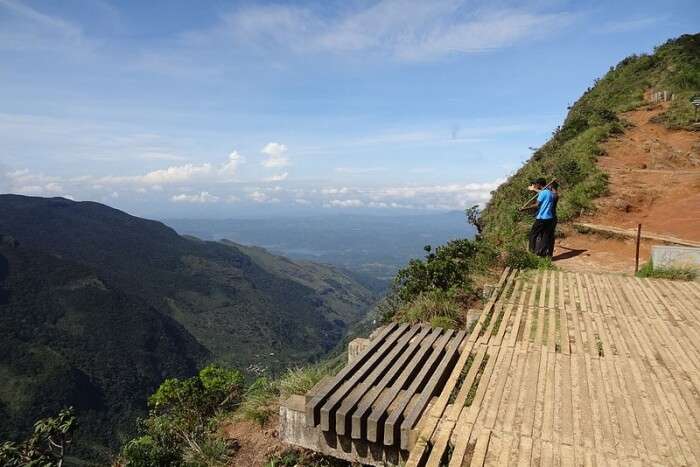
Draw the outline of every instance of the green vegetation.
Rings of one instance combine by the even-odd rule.
[[[275,456],[266,463],[264,467],[294,467],[298,466],[311,467],[348,467],[347,462],[324,456],[317,453],[306,451],[302,451],[290,449],[282,454]]]
[[[396,275],[393,292],[377,307],[381,321],[396,320],[407,322],[425,321],[437,326],[449,327],[460,326],[469,303],[478,299],[475,289],[476,279],[491,270],[505,266],[521,269],[547,269],[552,267],[551,260],[538,257],[527,252],[527,235],[532,223],[532,216],[519,210],[532,195],[526,188],[534,178],[543,177],[548,180],[557,179],[562,193],[558,206],[559,222],[568,222],[583,214],[595,211],[594,200],[607,191],[607,176],[597,166],[598,159],[605,156],[601,143],[622,133],[629,124],[619,114],[648,104],[643,94],[651,89],[668,91],[675,96],[668,110],[659,117],[668,127],[692,129],[693,109],[688,97],[700,93],[700,34],[682,36],[657,47],[652,55],[633,55],[614,66],[572,105],[563,124],[554,131],[551,139],[533,153],[532,157],[513,175],[494,192],[483,212],[474,207],[466,210],[467,219],[479,232],[475,240],[456,240],[435,249],[427,248],[428,256],[423,260],[413,260]],[[687,273],[674,272],[666,275],[687,277]]]
[[[201,370],[195,377],[184,379],[170,378],[165,380],[157,390],[149,399],[149,416],[140,422],[140,435],[125,444],[119,462],[127,466],[142,467],[157,465],[169,465],[206,466],[225,465],[232,448],[218,433],[219,417],[229,412],[240,403],[244,381],[243,374],[236,370],[232,370],[210,365]]]
[[[221,432],[223,423],[241,419],[253,421],[263,426],[279,409],[278,401],[281,396],[287,397],[292,394],[303,394],[324,377],[335,371],[335,365],[315,365],[291,369],[278,380],[273,380],[263,377],[258,378],[246,387],[243,374],[239,371],[209,364],[194,377],[181,379],[173,378],[166,379],[149,399],[149,415],[139,423],[139,435],[125,444],[115,464],[126,467],[145,467],[159,465],[190,467],[213,467],[229,465],[239,446]],[[295,450],[291,450],[273,458],[268,465],[282,466],[299,464],[320,467],[341,465],[321,456]]]
[[[645,104],[644,93],[647,89],[666,90],[676,95],[670,109],[660,117],[668,126],[691,128],[693,110],[688,98],[700,90],[700,34],[683,36],[656,48],[653,55],[634,55],[623,60],[602,78],[596,81],[570,109],[563,125],[555,130],[551,139],[534,153],[530,160],[494,192],[491,200],[480,217],[484,238],[501,251],[524,249],[524,240],[532,218],[517,209],[530,197],[526,189],[530,181],[535,177],[556,178],[561,185],[562,197],[558,207],[559,221],[566,222],[594,209],[593,200],[606,192],[607,176],[596,167],[596,159],[606,156],[598,144],[623,132],[627,123],[619,118],[617,114]]]
[[[651,260],[642,266],[637,273],[637,277],[648,278],[656,278],[673,280],[692,281],[698,276],[698,272],[696,269],[689,267],[654,267]]]
[[[67,406],[75,406],[80,428],[72,453],[79,459],[107,461],[110,452],[119,449],[122,440],[134,437],[135,420],[147,413],[147,399],[165,378],[188,378],[209,362],[245,369],[248,378],[257,374],[275,378],[289,367],[314,362],[333,351],[357,323],[364,319],[376,293],[342,270],[328,266],[293,262],[258,249],[246,248],[233,243],[209,242],[183,237],[159,222],[141,219],[97,203],[0,194],[0,233],[16,240],[0,242],[0,402],[0,441],[21,439],[31,432],[33,421],[55,413]]]
[[[57,416],[38,420],[34,425],[34,430],[28,438],[20,442],[5,442],[0,445],[0,465],[7,467],[34,466],[53,466],[62,467],[73,441],[73,435],[77,424],[73,408],[63,409]]]
[[[379,317],[384,323],[393,320],[406,323],[428,322],[437,327],[452,328],[461,327],[464,323],[464,316],[468,307],[477,297],[473,284],[472,276],[486,271],[495,258],[495,253],[487,243],[479,240],[459,239],[450,242],[433,250],[429,245],[425,247],[426,255],[425,259],[415,259],[397,273],[392,291],[388,295],[377,307]]]

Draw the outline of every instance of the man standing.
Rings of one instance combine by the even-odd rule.
[[[555,218],[554,212],[556,201],[556,196],[546,185],[546,180],[543,178],[538,178],[532,182],[528,189],[537,192],[536,204],[525,206],[520,210],[526,210],[536,207],[537,211],[534,222],[529,235],[529,250],[536,255],[543,257],[552,255],[553,245],[554,236]]]

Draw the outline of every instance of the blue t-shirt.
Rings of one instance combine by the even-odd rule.
[[[538,209],[536,219],[546,220],[554,218],[554,213],[555,197],[554,193],[548,189],[544,189],[539,192],[537,199]]]

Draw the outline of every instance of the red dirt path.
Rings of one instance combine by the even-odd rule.
[[[700,241],[700,132],[667,129],[664,125],[649,121],[666,109],[668,104],[659,104],[620,114],[622,118],[631,124],[622,135],[603,144],[606,155],[599,157],[598,166],[609,175],[609,194],[596,200],[597,211],[579,221],[629,229],[635,228],[639,222],[645,232],[668,235],[688,240]],[[612,272],[634,272],[634,240],[610,238],[598,235],[583,235],[565,227],[566,238],[558,241],[555,253],[555,265],[565,269],[590,270],[602,270]],[[648,259],[652,242],[644,241],[641,250],[641,263]],[[575,256],[566,248],[586,251]]]

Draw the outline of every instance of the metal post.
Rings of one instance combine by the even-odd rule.
[[[639,255],[640,247],[641,229],[642,225],[638,224],[637,230],[636,243],[635,265],[635,275],[638,271],[639,267]]]

